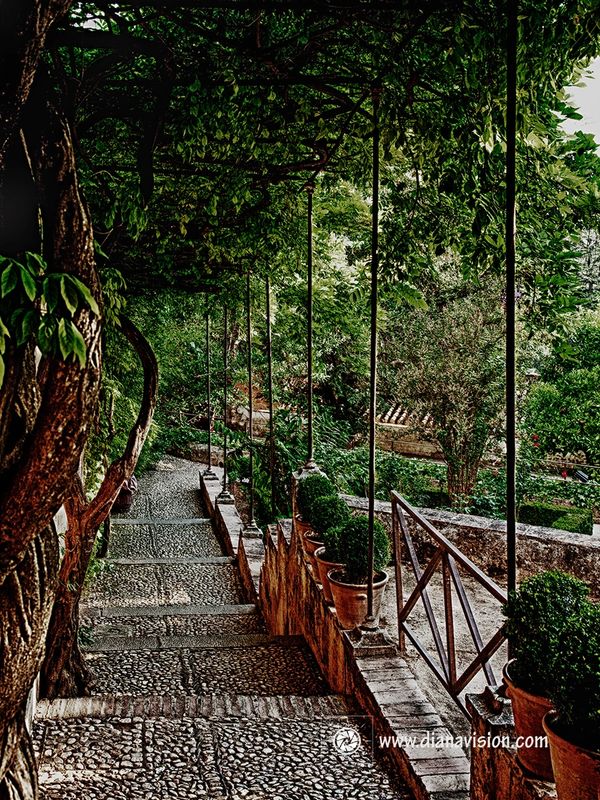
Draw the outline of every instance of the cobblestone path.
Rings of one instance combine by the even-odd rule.
[[[39,704],[35,734],[42,794],[48,800],[318,800],[409,800],[409,794],[371,755],[369,725],[339,697],[331,695],[306,644],[299,638],[270,637],[255,606],[245,602],[236,564],[224,555],[198,501],[198,466],[174,458],[143,478],[132,511],[114,525],[108,565],[85,596],[81,622],[88,635],[87,656],[97,678],[92,697]]]

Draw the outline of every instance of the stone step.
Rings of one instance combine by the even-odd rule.
[[[174,636],[200,636],[222,634],[228,635],[262,633],[267,630],[264,621],[254,605],[239,606],[190,606],[191,612],[182,607],[174,607],[180,613],[169,613],[170,607],[133,609],[133,611],[151,611],[160,613],[144,614],[133,614],[131,609],[109,609],[117,613],[106,615],[102,614],[90,615],[82,611],[80,627],[93,644],[101,637],[132,637],[153,636],[161,637]],[[91,609],[90,611],[105,611],[105,609]]]
[[[279,695],[265,696],[238,695],[214,693],[200,696],[164,695],[135,696],[131,695],[103,695],[80,698],[60,698],[52,701],[42,700],[37,703],[36,721],[75,719],[143,719],[164,718],[171,719],[198,718],[217,719],[242,718],[258,720],[281,719],[315,719],[348,716],[351,711],[344,698],[336,695],[314,696]]]
[[[145,606],[201,605],[228,605],[245,602],[245,598],[239,574],[235,566],[231,564],[173,563],[151,564],[111,564],[97,576],[92,586],[84,593],[83,606],[99,608],[105,606],[123,608]]]
[[[192,564],[220,566],[225,565],[230,565],[235,563],[235,558],[227,556],[215,556],[211,557],[184,557],[178,558],[174,557],[164,558],[141,558],[137,557],[119,558],[109,558],[106,563],[118,566],[137,566],[160,565],[164,566]]]
[[[283,646],[299,643],[297,637],[279,637],[264,633],[243,634],[235,635],[217,633],[205,635],[180,635],[148,636],[138,637],[134,639],[130,637],[109,635],[96,637],[93,643],[84,645],[86,652],[110,652],[117,651],[121,652],[152,649],[157,651],[179,649],[204,650],[227,649],[244,647],[266,646],[276,644]]]
[[[209,521],[201,519],[192,523],[172,519],[164,520],[135,518],[134,525],[121,518],[110,534],[109,554],[111,558],[140,558],[145,559],[168,558],[197,558],[218,557],[223,555],[222,549]]]
[[[408,800],[410,794],[393,778],[387,775],[373,758],[371,747],[372,737],[365,719],[357,718],[292,697],[261,698],[222,697],[187,699],[189,715],[176,697],[155,701],[159,717],[141,717],[136,714],[152,710],[150,699],[142,698],[118,699],[126,716],[44,719],[35,726],[34,745],[37,756],[42,794],[45,800],[223,800],[308,800],[349,800],[354,797],[369,800]],[[351,755],[340,749],[340,742],[352,745]],[[208,716],[198,715],[198,705]]]
[[[285,694],[305,696],[329,694],[328,689],[310,650],[301,638],[275,638],[258,635],[222,637],[172,637],[173,646],[168,649],[157,649],[157,637],[143,638],[135,648],[130,640],[120,639],[114,644],[122,649],[95,650],[86,652],[86,659],[95,677],[95,694],[152,695],[204,695],[221,690],[234,694],[253,694],[263,696]]]

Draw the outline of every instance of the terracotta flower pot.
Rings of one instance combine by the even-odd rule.
[[[343,629],[352,629],[361,625],[367,617],[367,584],[351,584],[344,580],[345,576],[343,570],[331,570],[328,574],[329,581],[338,619]],[[384,589],[390,577],[384,570],[375,574],[373,589],[373,615],[377,621],[379,616]]]
[[[507,695],[511,699],[516,736],[524,743],[517,747],[517,757],[523,767],[543,780],[553,781],[553,774],[549,746],[534,746],[533,742],[537,739],[538,742],[545,736],[542,721],[546,713],[552,710],[552,704],[548,698],[528,692],[514,684],[509,672],[514,660],[503,666],[503,679],[507,689]]]
[[[326,547],[319,547],[315,552],[314,556],[317,566],[318,573],[322,587],[325,601],[329,604],[333,604],[333,598],[327,572],[334,570],[342,570],[345,565],[338,562],[332,562],[325,559]]]
[[[324,543],[321,538],[321,535],[314,531],[310,531],[310,534],[304,535],[302,540],[305,553],[308,562],[311,566],[315,577],[317,580],[319,576],[317,563],[315,559],[315,551],[323,547]]]
[[[548,737],[558,800],[597,800],[600,796],[600,752],[586,749],[563,738],[556,732],[557,722],[556,712],[550,712],[544,717],[543,724],[544,731]]]
[[[310,523],[304,522],[299,514],[296,514],[295,518],[294,516],[295,527],[297,531],[302,538],[308,533],[312,530]]]

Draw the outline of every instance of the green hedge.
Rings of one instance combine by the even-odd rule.
[[[547,527],[590,535],[593,531],[593,517],[591,509],[570,509],[552,504],[527,501],[521,504],[518,517],[521,523],[538,526]]]

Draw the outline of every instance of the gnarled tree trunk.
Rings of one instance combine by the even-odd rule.
[[[5,354],[6,373],[0,391],[0,664],[0,800],[37,797],[35,761],[25,723],[27,697],[41,665],[59,565],[57,536],[52,521],[68,494],[84,448],[99,387],[100,357],[100,320],[87,309],[80,309],[73,319],[84,337],[87,349],[86,366],[46,356],[37,369],[32,342],[18,346],[11,340]],[[0,39],[0,254],[21,257],[26,250],[42,251],[50,271],[69,272],[87,285],[99,303],[100,295],[94,259],[93,234],[89,216],[79,190],[70,130],[36,73],[46,35],[53,22],[68,10],[72,0],[2,0]],[[15,201],[24,224],[14,232]]]
[[[131,431],[124,454],[112,463],[96,496],[90,503],[86,503],[84,489],[79,478],[75,482],[73,492],[66,505],[68,528],[65,539],[65,552],[59,576],[59,583],[47,637],[46,655],[41,676],[41,690],[43,695],[51,699],[60,696],[77,696],[89,693],[92,677],[78,645],[79,604],[87,569],[99,527],[107,517],[124,481],[132,475],[150,427],[156,403],[158,380],[158,366],[150,345],[130,320],[121,317],[121,329],[138,354],[144,370],[144,390],[141,408],[135,425]]]

